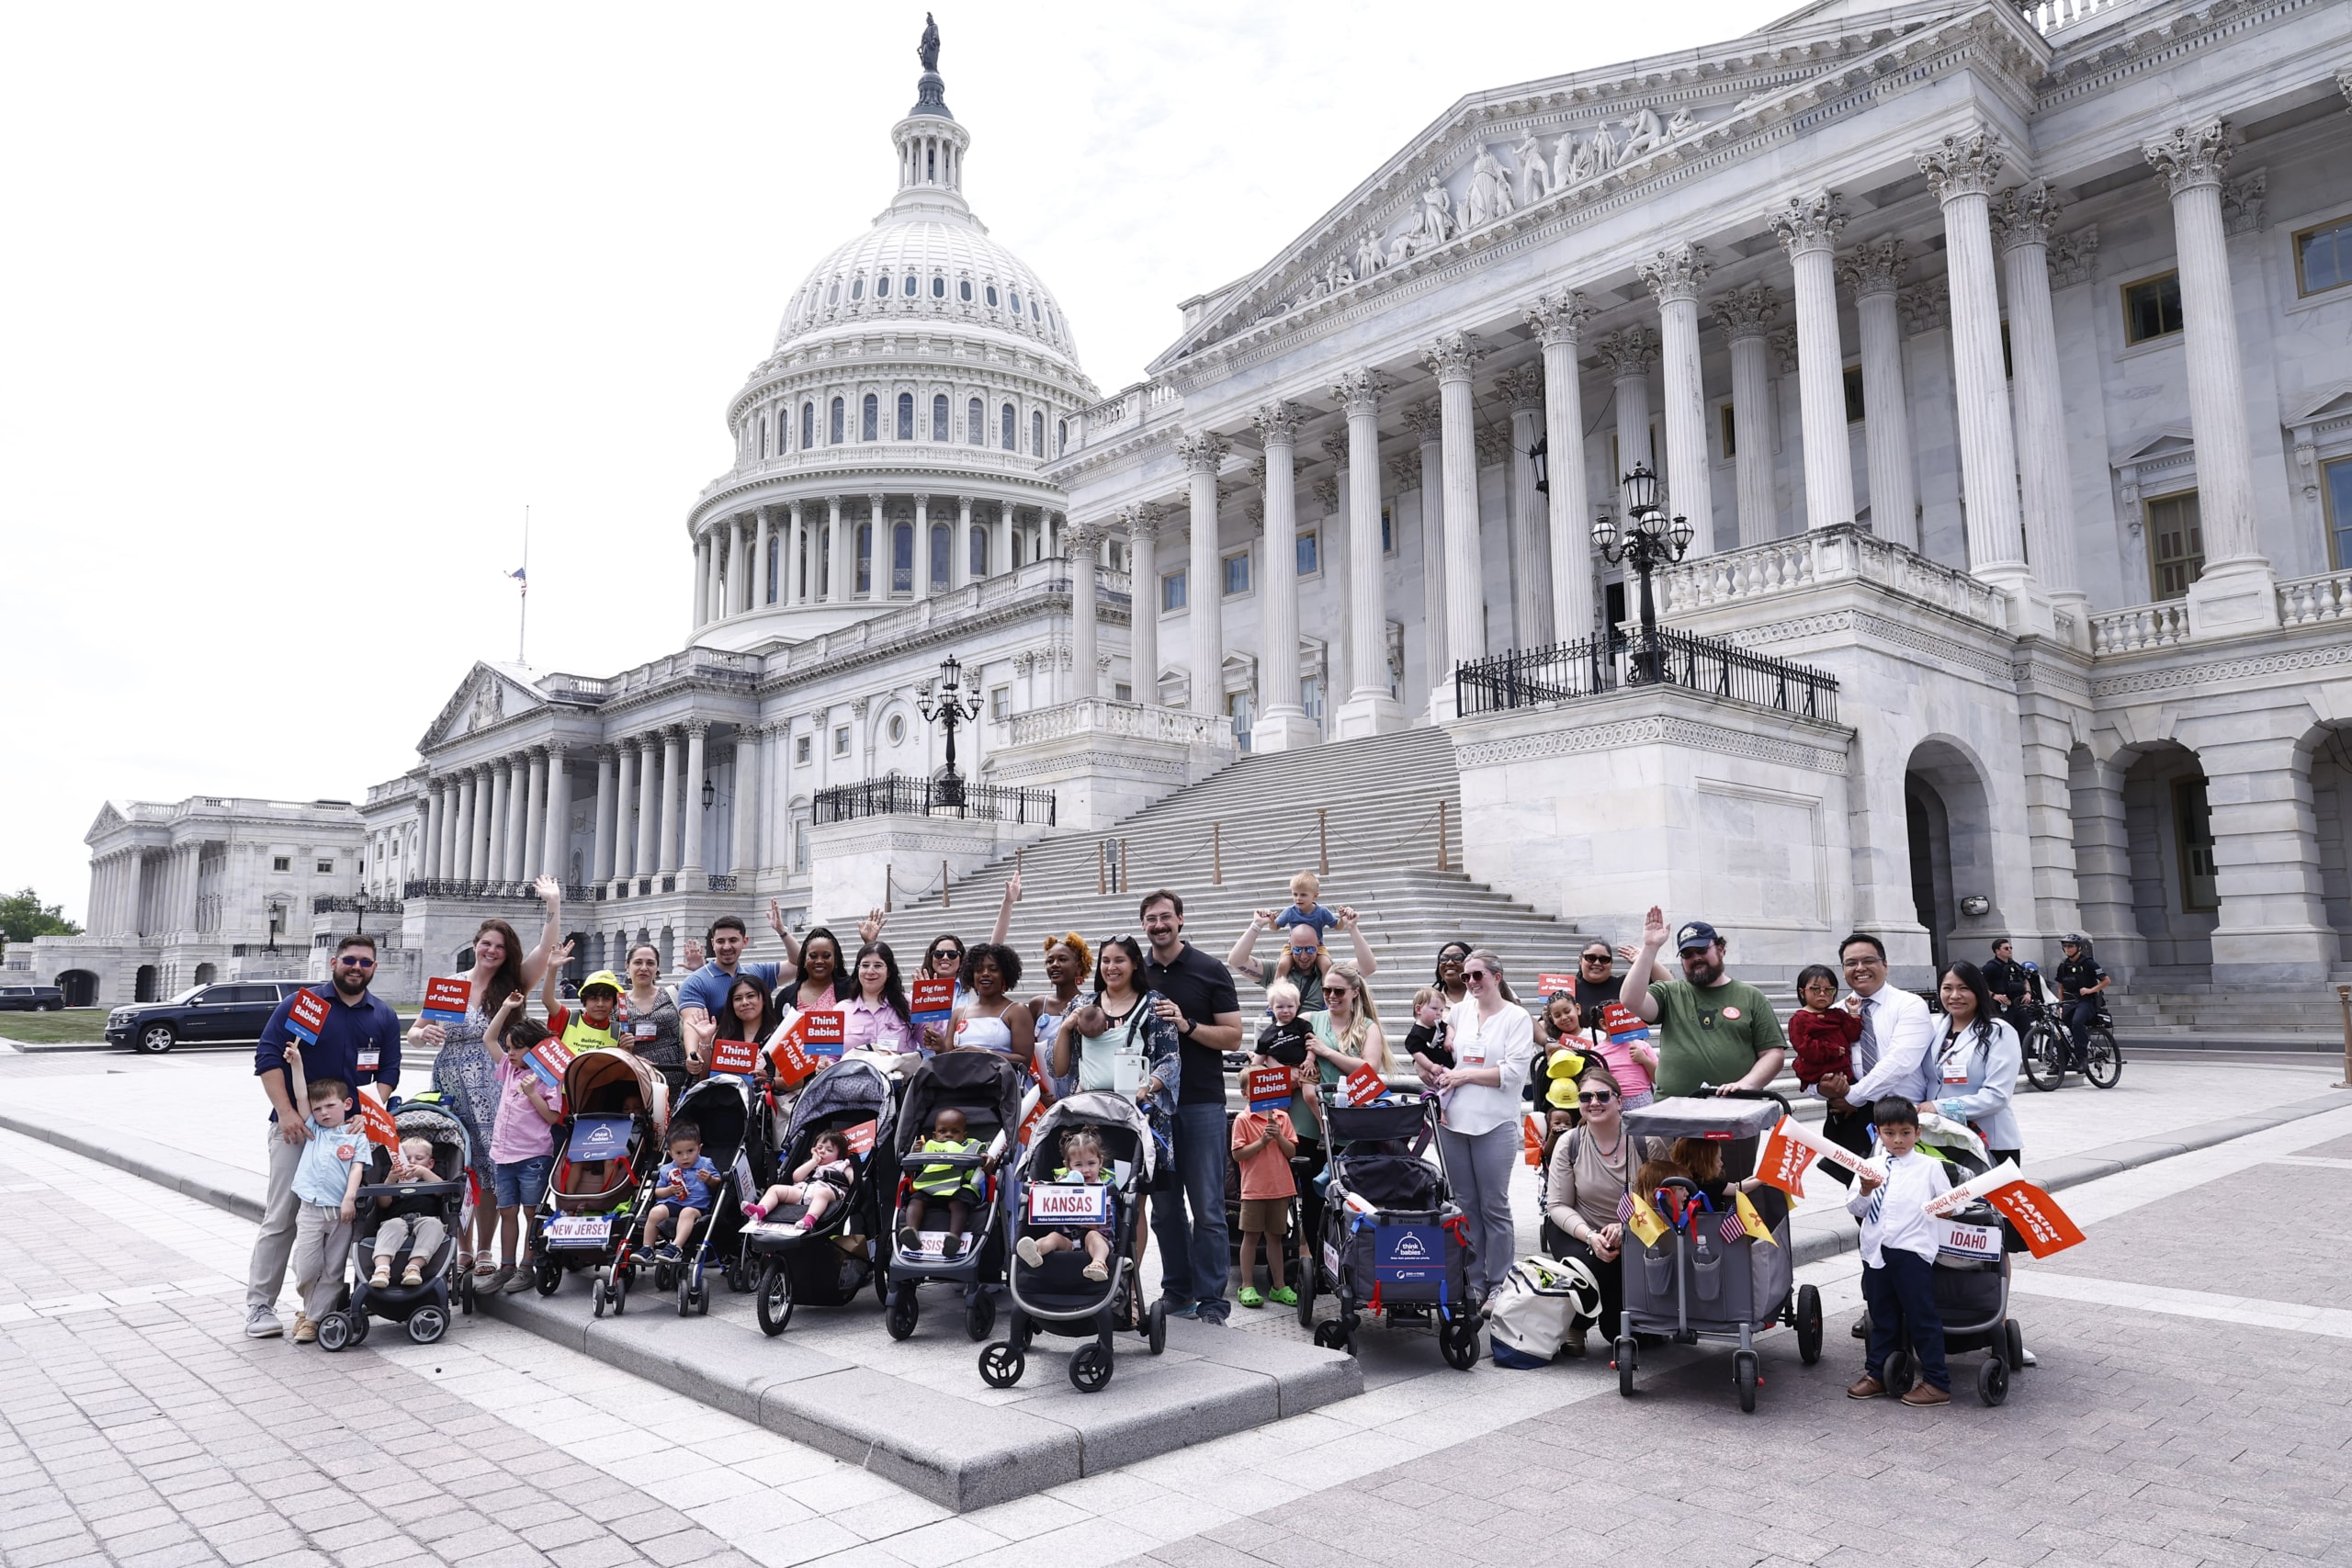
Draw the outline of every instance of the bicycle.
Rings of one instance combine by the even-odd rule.
[[[2084,1049],[2078,1057],[2057,1004],[2037,1000],[2027,1004],[2030,1013],[2021,1047],[2023,1070],[2035,1089],[2050,1093],[2062,1086],[2068,1070],[2078,1071],[2094,1088],[2112,1088],[2120,1081],[2124,1057],[2112,1032],[2112,1019],[2102,1002],[2095,1019],[2086,1027]]]

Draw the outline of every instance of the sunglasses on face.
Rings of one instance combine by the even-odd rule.
[[[340,965],[346,968],[372,970],[376,965],[376,960],[372,958],[345,956],[338,960]]]
[[[1482,970],[1465,968],[1464,972],[1464,978],[1467,981],[1476,981],[1482,982],[1491,977],[1489,972]]]
[[[1609,1103],[1617,1097],[1612,1091],[1596,1091],[1594,1092],[1580,1092],[1577,1097],[1578,1103],[1588,1105],[1601,1105]]]
[[[1582,961],[1586,964],[1607,964],[1610,960],[1611,955],[1606,953],[1588,953],[1583,956]]]

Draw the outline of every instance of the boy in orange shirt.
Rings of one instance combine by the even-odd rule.
[[[1240,1177],[1239,1305],[1261,1309],[1268,1299],[1255,1289],[1255,1258],[1260,1239],[1264,1238],[1272,1286],[1271,1299],[1279,1305],[1295,1306],[1298,1297],[1285,1283],[1283,1242],[1288,1232],[1290,1204],[1297,1190],[1289,1163],[1296,1147],[1296,1134],[1286,1111],[1277,1108],[1263,1111],[1245,1111],[1233,1123],[1231,1148]]]

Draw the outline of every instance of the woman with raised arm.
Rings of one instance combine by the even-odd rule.
[[[1169,1192],[1170,1202],[1183,1202],[1170,1153],[1172,1115],[1181,1087],[1180,1046],[1174,1025],[1156,1012],[1157,993],[1142,987],[1143,949],[1135,937],[1120,936],[1103,942],[1096,961],[1093,995],[1066,1014],[1052,1043],[1051,1066],[1056,1078],[1074,1080],[1072,1092],[1116,1092],[1118,1086],[1118,1060],[1121,1055],[1141,1056],[1142,1077],[1132,1096],[1145,1111],[1156,1145],[1155,1173],[1149,1191]],[[1147,1195],[1139,1191],[1135,1224],[1135,1256],[1139,1269],[1148,1236]],[[1140,1313],[1143,1294],[1139,1289],[1129,1293]]]
[[[1444,1170],[1471,1224],[1470,1289],[1481,1307],[1500,1285],[1515,1252],[1509,1185],[1521,1145],[1518,1125],[1521,1098],[1534,1052],[1532,1019],[1506,985],[1500,959],[1489,950],[1472,950],[1461,964],[1467,998],[1447,1014],[1449,1045],[1455,1066],[1420,1066],[1423,1082],[1442,1098],[1442,1116],[1439,1135]]]

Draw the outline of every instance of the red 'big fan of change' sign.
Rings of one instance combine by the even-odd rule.
[[[457,977],[434,977],[427,980],[419,1021],[447,1024],[460,1021],[466,1013],[471,995],[471,985],[467,979]]]

